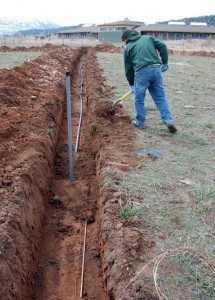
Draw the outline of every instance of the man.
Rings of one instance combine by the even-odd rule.
[[[136,120],[132,121],[132,125],[140,129],[144,128],[146,116],[146,111],[144,103],[145,96],[147,89],[152,97],[160,113],[162,119],[164,123],[168,128],[171,133],[175,133],[177,130],[174,124],[174,121],[167,101],[163,84],[163,76],[162,72],[165,72],[168,68],[168,50],[166,44],[159,40],[151,36],[140,36],[137,31],[126,28],[122,32],[121,39],[126,44],[124,48],[124,64],[126,77],[129,83],[131,92],[135,94],[135,100]]]

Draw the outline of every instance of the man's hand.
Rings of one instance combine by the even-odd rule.
[[[130,87],[130,91],[133,95],[135,91],[135,86],[133,85],[131,86]]]
[[[163,64],[161,68],[162,73],[163,72],[167,71],[169,67],[168,64]]]

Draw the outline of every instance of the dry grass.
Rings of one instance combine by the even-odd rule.
[[[137,202],[144,213],[144,220],[150,228],[156,242],[154,249],[154,256],[159,255],[171,248],[191,247],[206,254],[214,260],[215,254],[214,241],[215,243],[214,229],[215,211],[214,154],[215,146],[214,142],[215,130],[214,113],[215,109],[214,100],[214,73],[215,59],[202,57],[171,56],[169,60],[170,70],[165,73],[164,80],[169,101],[179,132],[175,135],[170,134],[162,123],[159,115],[149,95],[145,98],[148,112],[146,127],[145,131],[137,131],[142,149],[148,149],[161,152],[165,155],[154,160],[150,160],[145,156],[136,158],[139,169],[132,170],[121,178],[121,182],[118,186],[119,190],[126,191],[129,195],[131,201]],[[214,283],[210,272],[205,274],[203,265],[199,266],[196,274],[194,271],[196,267],[194,259],[190,258],[185,262],[185,258],[179,256],[175,261],[168,260],[159,275],[168,300],[185,299],[214,299]],[[116,87],[116,99],[119,94],[127,93],[128,85],[125,79],[122,54],[99,53],[98,58],[109,84]],[[131,97],[122,103],[130,116],[134,116],[133,101]],[[168,269],[174,271],[168,276]],[[128,299],[141,299],[130,296]],[[153,258],[148,253],[148,259]]]

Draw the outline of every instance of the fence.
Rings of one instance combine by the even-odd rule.
[[[38,46],[42,46],[48,43],[56,45],[61,45],[78,46],[76,47],[85,46],[93,46],[99,43],[99,41],[93,38],[87,38],[83,37],[81,38],[73,37],[67,38],[59,37],[52,35],[54,36],[43,37],[45,36],[23,36],[17,37],[19,36],[4,37],[0,37],[0,46],[17,47],[27,47]]]
[[[95,46],[103,43],[94,38],[88,38],[84,37],[80,38],[74,37],[65,38],[52,35],[47,37],[41,36],[31,36],[9,37],[0,37],[0,46],[7,46],[12,48],[17,47],[23,47],[42,46],[48,43],[56,45],[66,45],[74,47],[89,46]],[[184,51],[214,51],[215,47],[215,40],[211,39],[187,39],[185,40],[166,40],[165,42],[170,49]],[[123,43],[112,43],[116,46],[121,46]]]

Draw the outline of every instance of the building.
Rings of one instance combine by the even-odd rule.
[[[145,26],[140,26],[138,29],[141,35],[151,35],[162,40],[170,40],[191,39],[200,39],[215,38],[215,27],[213,26],[206,26],[201,24],[199,25],[185,25],[179,24],[181,25],[171,24],[153,24]]]
[[[121,34],[124,27],[135,29],[142,25],[146,25],[145,24],[144,22],[135,21],[131,21],[127,18],[126,18],[123,20],[110,23],[106,23],[98,25],[99,30],[98,39],[99,37],[99,42],[107,42],[116,43],[121,41]]]
[[[194,39],[200,39],[215,38],[215,26],[209,26],[205,23],[192,23],[186,26],[184,22],[169,22],[169,24],[156,24],[146,25],[142,22],[137,22],[126,20],[109,23],[98,25],[99,29],[98,37],[100,42],[109,42],[116,43],[122,41],[120,40],[122,29],[125,27],[134,29],[142,35],[151,35],[162,40],[167,40]]]
[[[98,35],[99,29],[97,26],[93,25],[91,26],[84,26],[69,30],[56,32],[55,35],[56,35],[60,38],[87,38],[98,39]]]
[[[89,38],[98,40],[99,42],[120,43],[121,41],[121,34],[124,27],[134,29],[140,34],[143,35],[151,35],[162,40],[171,40],[194,39],[202,39],[215,38],[215,26],[209,26],[205,23],[191,23],[187,25],[183,22],[169,22],[169,24],[151,24],[147,25],[143,22],[135,21],[131,21],[126,18],[125,20],[119,21],[97,25],[88,26],[84,26],[69,30],[57,32],[55,34],[62,38]]]

